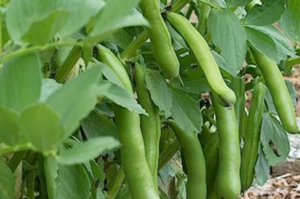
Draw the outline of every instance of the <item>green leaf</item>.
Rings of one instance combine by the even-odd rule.
[[[58,34],[63,37],[68,36],[79,30],[81,28],[89,21],[91,17],[96,15],[104,5],[104,1],[94,0],[87,0],[82,2],[81,0],[66,1],[62,0],[41,1],[37,0],[12,0],[7,11],[7,28],[14,42],[20,45],[25,45],[29,43],[42,45]]]
[[[82,121],[82,126],[85,136],[89,139],[101,136],[112,136],[115,138],[117,138],[117,127],[115,123],[111,120],[106,117],[106,116],[99,113],[97,112],[99,111],[94,111],[90,113],[89,116]]]
[[[294,86],[293,82],[289,81],[291,80],[286,80],[285,78],[285,83],[287,87],[291,98],[294,106],[294,108],[297,104],[297,95],[296,90]]]
[[[264,113],[263,118],[261,130],[261,136],[260,138],[263,146],[263,150],[266,155],[268,162],[271,166],[275,166],[278,163],[284,160],[288,156],[290,148],[289,141],[287,135],[287,134],[280,123],[275,117],[268,113]]]
[[[272,96],[268,88],[267,87],[265,98],[266,103],[267,101],[268,111],[268,112],[273,114],[277,114],[277,113],[273,100]],[[296,100],[296,96],[297,96],[295,88],[292,82],[288,80],[285,80],[286,87],[287,87],[289,92],[289,96],[290,96],[294,106],[296,106],[297,102]]]
[[[4,63],[4,66],[0,74],[0,105],[5,106],[20,112],[29,106],[35,103],[39,100],[40,96],[41,88],[41,75],[40,71],[41,67],[41,64],[36,54],[27,54],[25,55],[19,56],[9,60]]]
[[[127,0],[126,3],[122,3],[118,0],[109,0],[106,4],[102,11],[95,17],[93,30],[90,34],[88,39],[92,41],[100,41],[104,39],[107,35],[116,30],[125,27],[141,25],[148,25],[148,23],[145,19],[142,14],[135,9],[139,1],[140,0]]]
[[[70,198],[75,199],[85,199],[90,197],[91,182],[90,181],[88,175],[83,167],[84,166],[79,165],[67,166],[59,165],[58,176],[55,180],[56,186],[55,195],[54,199]]]
[[[54,198],[55,194],[55,191],[57,187],[55,180],[58,176],[58,168],[59,170],[58,164],[55,158],[51,156],[48,156],[44,158],[43,167],[44,175],[45,173],[47,191],[49,199],[50,198]]]
[[[170,85],[174,88],[181,90],[188,93],[198,94],[211,91],[210,90],[210,88],[207,82],[205,77],[203,77],[201,72],[200,72],[199,68],[195,68],[197,69],[192,69],[185,72],[181,74],[181,78],[183,82],[183,86],[181,83],[178,79],[173,79],[170,81]]]
[[[226,60],[223,58],[225,57],[223,57],[216,52],[212,50],[212,52],[211,50],[212,54],[214,57],[219,67],[226,71],[227,72],[232,76],[234,76],[238,73],[234,70],[234,68],[230,66]]]
[[[225,0],[200,0],[203,2],[207,2],[213,4],[215,6],[222,8],[227,8],[227,4],[226,4]]]
[[[31,107],[22,112],[20,116],[20,127],[21,135],[25,137],[27,142],[31,143],[33,145],[33,149],[44,152],[45,151],[50,150],[57,146],[63,141],[64,134],[64,130],[62,125],[61,125],[59,116],[45,105],[41,103]]]
[[[165,112],[165,116],[166,118],[170,116],[171,116],[171,109],[173,105],[172,91],[170,89],[167,83],[164,78],[159,72],[152,70],[147,70],[145,76],[145,78],[146,86],[150,93],[151,97],[151,98],[155,104],[159,107],[159,109]]]
[[[240,6],[246,6],[249,2],[250,4],[251,0],[226,0],[226,3],[229,8],[232,8]]]
[[[41,101],[45,101],[49,96],[60,88],[61,88],[62,85],[57,83],[54,79],[42,79],[42,86],[40,99]]]
[[[76,145],[70,149],[61,151],[59,155],[56,158],[59,164],[70,165],[87,162],[88,161],[99,156],[101,154],[105,152],[107,152],[120,146],[120,144],[117,140],[112,137],[97,137],[99,138],[94,138],[82,143],[80,143]]]
[[[92,111],[98,101],[97,98],[106,92],[105,88],[100,88],[98,84],[101,76],[100,68],[96,67],[92,67],[81,74],[77,77],[67,82],[66,84],[56,91],[46,99],[46,104],[50,107],[58,114],[60,118],[65,131],[65,137],[67,137],[73,133],[80,124],[80,121],[88,115],[90,111]]]
[[[174,90],[175,89],[172,90],[173,96],[173,106],[171,110],[172,112],[172,116],[173,118],[180,128],[189,133],[195,132],[198,133],[201,129],[203,123],[202,116],[201,112],[199,107],[197,107],[197,102],[192,98],[188,95],[180,91]]]
[[[284,32],[292,41],[296,43],[300,41],[300,1],[298,0],[289,0],[288,5],[287,3],[287,8],[282,17],[279,23]]]
[[[120,87],[125,88],[121,81],[111,68],[101,62],[100,62],[96,60],[95,60],[97,64],[100,68],[102,73],[105,77],[106,79]]]
[[[14,198],[15,183],[15,179],[14,175],[10,169],[4,162],[0,160],[0,198],[7,199]]]
[[[148,115],[141,105],[139,105],[132,94],[131,94],[124,88],[107,81],[102,81],[102,85],[108,88],[106,92],[104,94],[105,96],[115,103],[129,110],[130,111],[135,112],[141,114]]]
[[[246,26],[245,28],[248,36],[248,40],[253,47],[258,51],[263,54],[277,62],[278,64],[280,60],[278,56],[278,51],[275,43],[272,37],[250,26]]]
[[[2,142],[6,144],[12,146],[16,146],[14,145],[18,144],[20,138],[19,121],[19,115],[15,112],[12,110],[5,107],[0,106],[0,113],[1,111],[0,118],[0,142]]]
[[[247,48],[247,36],[244,28],[240,20],[236,17],[234,13],[229,10],[225,9],[212,9],[208,19],[208,31],[212,36],[212,41],[215,45],[221,49],[221,54],[232,68],[232,70],[236,73],[241,69],[246,56]]]
[[[272,39],[276,46],[278,54],[277,57],[279,57],[275,60],[273,61],[280,60],[286,60],[287,58],[287,56],[295,57],[295,51],[291,45],[289,43],[287,39],[278,29],[271,25],[267,26],[250,26],[251,28],[261,32],[262,33],[268,36]],[[266,52],[266,49],[263,53],[269,54],[270,56],[270,53]],[[269,58],[271,58],[275,56],[273,51],[272,57]]]
[[[289,1],[287,0],[264,0],[262,5],[256,4],[249,12],[246,16],[245,18],[245,22],[244,23],[248,25],[252,25],[263,26],[272,24],[278,21],[281,17],[285,10],[285,4]]]
[[[257,162],[255,166],[255,181],[257,185],[262,186],[268,180],[270,171],[270,165],[269,165],[265,155],[262,148],[262,145],[259,145],[259,154]]]

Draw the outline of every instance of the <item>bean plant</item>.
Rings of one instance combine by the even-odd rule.
[[[288,134],[299,134],[295,113],[296,95],[294,85],[283,77],[292,74],[296,65],[300,63],[300,0],[130,0],[0,0],[0,174],[0,199],[207,199],[235,199],[254,184],[263,185],[269,177],[270,168],[287,158],[290,150]]]

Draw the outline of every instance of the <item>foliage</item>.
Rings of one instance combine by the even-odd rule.
[[[224,179],[229,168],[241,168],[240,151],[247,138],[245,134],[249,120],[249,107],[245,107],[245,91],[252,92],[256,84],[265,84],[266,91],[261,122],[256,122],[259,138],[254,146],[258,146],[254,155],[257,159],[250,180],[261,185],[267,180],[269,168],[284,160],[289,155],[289,143],[287,133],[300,133],[295,124],[294,107],[296,103],[295,91],[292,82],[273,79],[270,74],[280,75],[291,74],[293,67],[300,63],[300,7],[299,0],[253,0],[176,0],[170,1],[138,0],[43,0],[1,0],[0,20],[0,198],[7,199],[27,198],[32,199],[56,199],[69,198],[80,199],[171,198],[194,199],[200,183],[202,194],[212,197],[230,199],[235,198],[248,187],[240,188],[239,169],[235,170],[231,179]],[[142,67],[144,72],[139,84],[144,84],[142,93],[149,97],[143,103],[137,88],[135,67]],[[198,17],[196,23],[170,20],[176,12],[189,20],[192,12]],[[190,43],[191,39],[177,28],[185,26],[192,27],[191,36],[196,41],[202,41],[206,45]],[[140,118],[152,118],[157,128],[152,125],[153,137],[142,133],[149,127],[146,120]],[[216,92],[231,88],[237,97],[226,101],[229,93]],[[147,163],[148,157],[156,160],[155,164]],[[194,176],[203,175],[199,182]],[[230,183],[237,183],[231,191]],[[197,150],[194,155],[186,150]],[[222,114],[231,116],[222,120]],[[241,84],[233,83],[238,78]],[[193,157],[202,157],[193,162]],[[205,56],[196,53],[205,52]],[[247,83],[245,77],[251,77]],[[233,136],[235,142],[229,142]],[[287,112],[285,106],[290,107]]]

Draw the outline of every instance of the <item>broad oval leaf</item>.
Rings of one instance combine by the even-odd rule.
[[[0,106],[0,142],[2,142],[10,146],[15,146],[18,144],[20,136],[19,121],[19,115],[14,111],[5,107]]]
[[[99,113],[99,112],[95,110],[89,114],[89,116],[82,121],[82,125],[81,125],[85,135],[88,139],[95,138],[101,136],[111,136],[115,138],[117,138],[117,127],[115,123],[110,119],[106,116]]]
[[[251,0],[226,0],[226,3],[229,8],[232,8],[240,6],[246,6],[249,2],[250,4]]]
[[[166,118],[170,116],[171,116],[171,109],[173,105],[173,103],[172,92],[164,78],[159,72],[150,69],[146,71],[145,78],[146,86],[150,93],[151,97],[151,98],[155,104],[159,107],[159,109],[165,112],[165,116]]]
[[[248,36],[248,40],[253,47],[261,53],[272,59],[277,62],[278,64],[280,60],[278,55],[278,51],[275,43],[273,39],[268,35],[254,28],[251,28],[251,26],[246,26],[245,28]]]
[[[287,56],[295,57],[295,51],[285,36],[285,35],[272,25],[268,25],[270,26],[248,26],[270,37],[274,42],[275,43],[278,54],[278,59],[281,60],[286,60],[287,58]],[[267,54],[269,53],[265,52],[263,53],[267,53]]]
[[[0,74],[0,105],[6,107],[13,109],[19,112],[23,111],[27,107],[35,103],[39,100],[40,96],[41,88],[41,73],[40,71],[41,67],[41,63],[38,58],[37,54],[27,54],[18,56],[9,60],[4,62],[4,66]]]
[[[43,1],[37,0],[11,0],[7,13],[7,28],[14,42],[20,45],[33,44],[39,44],[41,45],[47,43],[51,38],[57,34],[63,37],[68,36],[79,30],[81,28],[89,21],[91,17],[96,15],[104,5],[104,1],[100,0],[87,0],[83,1],[79,0],[74,0],[70,1],[60,0]]]
[[[285,12],[282,16],[281,21],[280,19],[279,23],[281,27],[284,31],[287,36],[294,42],[299,42],[300,40],[300,1],[298,0],[289,0],[289,3],[287,4],[287,8]]]
[[[97,137],[99,138],[94,138],[84,142],[73,146],[71,149],[61,151],[59,155],[56,158],[58,163],[66,165],[71,165],[75,164],[84,163],[95,158],[104,152],[107,152],[118,147],[120,145],[119,141],[118,141],[112,137]]]
[[[234,13],[227,9],[216,9],[212,9],[208,19],[208,25],[207,23],[209,33],[212,35],[212,39],[213,43],[221,49],[221,54],[236,73],[241,69],[246,56],[247,48],[247,36],[244,27],[240,21],[235,15]]]
[[[140,104],[138,104],[133,95],[129,93],[126,89],[110,82],[106,81],[103,81],[101,82],[103,86],[108,87],[107,91],[103,94],[109,99],[116,104],[125,108],[129,110],[130,111],[141,114],[148,115],[148,113],[144,110]]]
[[[272,24],[278,21],[281,17],[285,10],[285,4],[289,1],[287,0],[264,0],[262,5],[258,5],[258,4],[253,7],[246,16],[245,19],[245,24],[250,25],[252,25],[263,26]]]
[[[61,124],[59,116],[54,112],[46,106],[47,105],[42,103],[31,107],[25,110],[20,116],[20,127],[21,135],[25,137],[26,141],[30,143],[33,147],[33,149],[38,151],[45,152],[53,149],[57,146],[63,141],[64,135],[64,130]]]
[[[172,116],[173,118],[180,128],[189,133],[194,132],[198,133],[201,129],[203,123],[202,116],[200,109],[197,105],[196,101],[188,95],[186,93],[172,89],[173,99],[173,106],[171,110],[172,112]]]
[[[55,192],[54,199],[72,198],[73,199],[85,199],[90,198],[90,194],[91,184],[92,184],[89,179],[87,172],[85,170],[82,165],[77,165],[69,166],[59,165],[58,174],[57,178],[55,180],[56,187]]]
[[[7,199],[14,198],[15,182],[14,174],[13,174],[11,170],[4,162],[0,160],[0,198]]]
[[[80,121],[88,115],[90,111],[92,111],[98,101],[97,98],[102,95],[106,92],[105,88],[102,89],[98,86],[101,75],[100,69],[97,67],[92,67],[81,74],[77,77],[69,81],[63,86],[50,95],[46,100],[47,106],[51,107],[59,116],[65,132],[65,137],[67,137],[73,133],[80,124]]]
[[[275,117],[268,113],[264,113],[263,118],[261,129],[261,134],[260,138],[263,146],[263,149],[269,164],[273,166],[287,158],[289,153],[290,148],[289,141],[287,135],[287,134],[280,123]]]
[[[88,42],[91,43],[102,41],[104,39],[110,34],[120,28],[124,27],[142,25],[148,25],[147,21],[140,12],[135,9],[139,1],[140,0],[127,0],[126,3],[122,3],[118,0],[109,0],[106,4],[102,11],[96,16],[94,22],[94,26],[88,38]]]

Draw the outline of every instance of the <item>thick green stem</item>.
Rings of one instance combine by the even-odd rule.
[[[256,4],[261,4],[260,0],[254,0],[250,2],[245,8],[248,13]]]
[[[58,69],[58,72],[55,74],[54,79],[59,83],[63,83],[67,77],[68,75],[72,70],[80,57],[81,57],[82,53],[82,48],[77,46],[75,46],[70,53],[66,59]]]
[[[38,163],[39,171],[38,169],[40,185],[39,189],[40,197],[40,198],[44,199],[48,199],[48,197],[46,185],[46,179],[44,173],[44,157],[42,155],[38,155]]]
[[[2,54],[4,55],[0,56],[0,63],[2,63],[7,60],[16,57],[29,53],[32,53],[37,51],[41,51],[54,48],[60,46],[78,46],[82,47],[83,43],[79,42],[56,42],[58,43],[54,43],[48,44],[44,46],[34,46],[27,48],[21,48],[15,51],[7,53],[8,54]]]
[[[127,61],[128,61],[130,57],[134,55],[139,48],[146,42],[149,37],[149,34],[147,30],[145,30],[129,45],[127,47],[120,55],[122,60]]]
[[[120,167],[114,179],[114,181],[111,188],[108,193],[107,195],[107,199],[113,199],[117,196],[118,192],[121,187],[125,177],[124,171],[122,167]]]
[[[190,19],[191,16],[193,12],[195,7],[194,8],[194,4],[192,1],[189,5],[189,7],[186,13],[185,17],[188,19]]]
[[[170,143],[161,153],[159,157],[158,170],[159,170],[165,166],[175,154],[179,149],[180,147],[180,145],[176,138],[175,140]]]
[[[198,31],[203,35],[205,35],[207,28],[207,23],[208,17],[210,13],[211,8],[209,8],[211,7],[205,4],[200,1],[198,1],[198,7],[200,11],[199,18],[199,22],[197,26]]]
[[[8,167],[10,168],[12,172],[14,172],[22,160],[24,156],[27,153],[24,151],[20,151],[22,152],[16,152],[13,157],[12,157],[8,163]]]
[[[35,176],[35,171],[33,171],[29,173],[28,178],[27,191],[28,189],[27,195],[29,199],[35,199],[35,194],[34,196],[35,190],[34,191],[35,187],[35,180],[36,174]]]
[[[295,57],[297,58],[292,58],[288,60],[287,59],[286,66],[287,67],[292,67],[296,65],[300,64],[300,57]]]

